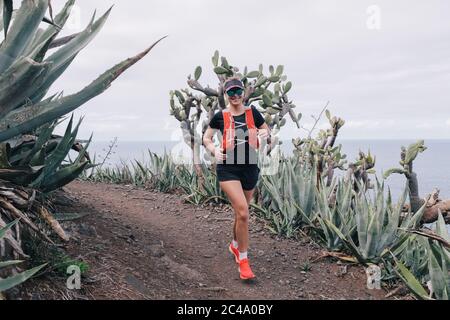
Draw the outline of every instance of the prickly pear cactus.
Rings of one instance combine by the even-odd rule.
[[[186,143],[191,146],[195,143],[201,144],[201,137],[195,130],[202,118],[202,114],[206,112],[206,118],[201,124],[204,133],[210,121],[216,112],[225,108],[225,99],[222,86],[228,77],[239,77],[245,85],[244,105],[255,105],[264,116],[267,124],[276,131],[281,129],[287,122],[287,116],[300,128],[299,123],[302,115],[294,112],[295,106],[288,96],[293,86],[284,73],[284,69],[281,65],[277,67],[270,66],[265,74],[263,65],[259,66],[258,70],[249,71],[246,66],[242,71],[228,62],[227,58],[221,57],[217,50],[212,58],[213,70],[219,81],[217,86],[201,85],[200,80],[204,70],[200,66],[195,69],[193,76],[189,74],[187,83],[189,88],[170,91],[170,114],[179,121],[184,132],[184,138]],[[279,143],[275,138],[274,145]]]

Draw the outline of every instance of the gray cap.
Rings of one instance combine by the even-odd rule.
[[[239,88],[244,89],[244,85],[243,85],[242,81],[241,81],[237,79],[232,79],[227,81],[226,81],[224,85],[224,92],[226,92],[230,90],[231,89],[235,88]]]

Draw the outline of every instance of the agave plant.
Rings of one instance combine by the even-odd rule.
[[[304,223],[311,224],[314,212],[316,171],[315,166],[301,165],[295,157],[292,158],[285,158],[280,161],[278,171],[272,175],[262,175],[260,185],[260,203],[254,207],[272,221],[275,227],[274,232],[290,236]]]
[[[209,202],[217,203],[222,202],[228,202],[223,191],[221,189],[215,171],[204,165],[202,167],[202,172],[204,179],[203,187],[201,190],[198,186],[198,176],[193,169],[191,165],[181,165],[177,167],[176,177],[177,175],[177,185],[187,194],[186,201],[196,205],[203,204]]]
[[[13,12],[13,0],[0,0],[3,15],[0,24],[3,28],[4,38],[0,45],[0,208],[0,222],[4,225],[16,218],[21,218],[20,224],[47,241],[52,242],[47,233],[40,229],[39,221],[45,221],[64,241],[69,239],[52,215],[40,202],[39,191],[49,192],[62,186],[71,181],[87,167],[86,147],[81,146],[76,139],[79,124],[72,128],[73,123],[71,119],[63,137],[58,137],[52,134],[55,124],[59,119],[105,91],[122,73],[146,55],[157,42],[141,53],[118,64],[104,73],[79,92],[66,96],[61,93],[48,95],[52,86],[66,70],[83,48],[87,46],[103,27],[110,13],[111,9],[97,19],[93,16],[87,27],[82,31],[74,35],[57,39],[58,35],[65,25],[75,1],[69,0],[54,18],[49,0],[22,0],[19,8]],[[5,241],[15,252],[24,255],[19,242]],[[67,161],[69,151],[74,148],[80,153],[74,161]],[[19,185],[32,187],[36,189],[23,188]],[[5,246],[0,242],[0,249],[4,250]]]
[[[324,219],[325,223],[343,240],[347,247],[362,264],[366,265],[370,263],[377,264],[390,250],[394,250],[408,239],[409,235],[404,229],[414,229],[419,225],[424,206],[415,214],[409,213],[402,219],[402,212],[407,195],[408,189],[406,188],[399,200],[397,205],[393,206],[390,191],[388,191],[387,199],[385,201],[384,184],[377,181],[377,187],[374,191],[375,196],[372,201],[364,191],[357,194],[353,210],[355,215],[356,223],[356,240],[354,240],[351,234],[345,234],[338,229],[330,220]]]
[[[353,238],[356,228],[356,222],[355,213],[352,209],[352,201],[354,197],[353,186],[352,181],[345,181],[341,179],[337,182],[332,183],[330,187],[325,186],[316,191],[317,207],[316,206],[317,216],[316,216],[319,228],[314,228],[314,230],[329,251],[341,251],[344,246],[344,242],[334,230],[326,221],[330,222],[344,234],[349,238]]]
[[[176,166],[175,162],[171,159],[170,155],[165,151],[161,157],[154,153],[149,151],[150,160],[149,167],[149,171],[151,175],[151,185],[156,189],[161,192],[167,192],[174,189],[176,185],[177,180],[176,175]]]
[[[103,92],[118,76],[148,53],[154,45],[138,55],[119,64],[106,72],[78,93],[69,96],[55,95],[44,99],[52,85],[62,74],[73,61],[78,54],[97,34],[103,26],[110,13],[110,9],[96,21],[94,15],[87,28],[78,34],[63,41],[56,41],[55,39],[68,19],[74,0],[69,0],[61,11],[54,19],[54,25],[48,25],[45,29],[41,27],[41,23],[49,7],[48,0],[23,0],[21,5],[10,25],[5,22],[5,32],[6,36],[0,47],[0,143],[22,134],[27,133],[74,110],[89,100]],[[59,46],[53,54],[48,54],[50,47]],[[5,4],[11,1],[0,1]]]
[[[422,281],[428,273],[428,261],[429,257],[428,250],[428,243],[426,238],[419,235],[411,234],[403,243],[395,248],[392,252],[396,259],[406,267],[416,277]],[[397,278],[397,274],[393,265],[393,261],[386,259],[386,272],[385,279]]]
[[[67,126],[64,136],[60,137],[52,134],[58,122],[56,122],[42,126],[36,136],[31,135],[23,136],[10,148],[6,152],[7,157],[4,158],[2,166],[6,169],[0,169],[0,178],[6,180],[16,183],[18,185],[34,187],[44,192],[53,191],[76,179],[83,170],[89,166],[89,157],[86,151],[90,141],[84,147],[76,139],[77,133],[81,119],[72,132],[73,118],[71,118]],[[73,149],[80,153],[74,162],[65,163],[68,153]]]
[[[411,291],[417,298],[426,300],[434,298],[440,300],[450,300],[450,277],[449,273],[450,269],[450,240],[443,217],[439,213],[436,228],[436,233],[442,242],[434,240],[436,237],[430,238],[423,243],[427,253],[427,273],[418,279],[414,274],[414,270],[408,269],[403,262],[396,258],[395,253],[392,254],[396,265],[396,271],[398,275]],[[426,281],[429,292],[421,285]]]
[[[70,181],[87,166],[85,150],[79,149],[82,153],[75,163],[65,166],[60,166],[70,148],[74,148],[75,134],[67,134],[59,140],[52,137],[53,123],[62,116],[74,110],[89,100],[106,90],[116,78],[148,53],[156,43],[143,52],[132,58],[126,60],[107,71],[78,93],[66,97],[61,94],[56,94],[46,98],[47,94],[52,86],[70,65],[82,49],[86,47],[102,28],[110,13],[111,9],[95,21],[95,14],[86,28],[80,33],[60,39],[56,39],[67,20],[75,1],[71,0],[67,1],[61,12],[54,17],[48,0],[23,0],[20,7],[13,13],[13,1],[0,0],[0,4],[3,12],[1,24],[5,35],[0,47],[0,175],[2,179],[10,178],[19,184],[24,185],[30,184],[45,191],[50,191]],[[33,141],[29,141],[29,133],[34,135]],[[49,10],[51,19],[44,18]],[[48,23],[43,25],[43,20]],[[77,131],[77,126],[73,133]]]
[[[34,275],[47,265],[45,264],[38,266],[29,270],[22,272],[10,277],[4,278],[0,278],[0,301],[2,298],[1,293],[14,287],[22,283]],[[0,228],[0,241],[3,241],[3,237],[9,236],[10,229],[17,224],[19,220],[16,220]],[[0,270],[7,267],[16,266],[24,262],[23,261],[15,260],[9,261],[0,261]]]

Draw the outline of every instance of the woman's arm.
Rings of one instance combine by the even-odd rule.
[[[216,129],[212,129],[209,125],[203,137],[203,144],[208,151],[209,151],[212,156],[213,154],[217,161],[221,161],[225,160],[226,156],[223,153],[222,148],[218,149],[216,148],[212,139],[215,133]]]
[[[263,123],[258,129],[258,134],[261,139],[266,139],[270,142],[268,142],[270,145],[271,130],[267,123]]]

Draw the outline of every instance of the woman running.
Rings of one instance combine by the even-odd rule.
[[[227,80],[224,84],[224,91],[228,104],[226,109],[216,113],[212,119],[203,137],[203,142],[207,150],[216,157],[217,165],[217,175],[221,188],[227,196],[230,201],[235,213],[235,219],[233,231],[233,239],[229,247],[230,252],[234,255],[235,261],[239,266],[240,278],[246,280],[256,277],[250,268],[248,256],[249,236],[248,230],[249,218],[249,207],[259,176],[260,170],[257,165],[257,151],[260,143],[258,139],[268,139],[270,135],[270,129],[259,111],[253,106],[246,107],[243,103],[244,86],[240,79],[234,77]],[[223,138],[221,148],[216,148],[212,140],[216,130],[220,130]]]

